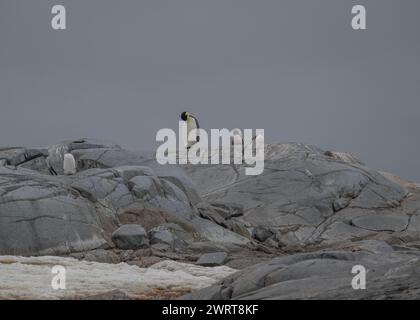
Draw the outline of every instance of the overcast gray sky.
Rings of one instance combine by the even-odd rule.
[[[420,181],[419,117],[420,77],[420,1],[416,0],[188,0],[56,0],[0,0],[0,146],[22,145],[29,146],[44,146],[64,139],[84,137],[104,138],[134,149],[152,150],[156,147],[155,134],[162,127],[176,128],[180,112],[186,109],[196,114],[204,128],[264,128],[267,142],[298,142],[314,144],[326,149],[353,152],[372,167],[389,171],[409,179]],[[351,7],[356,4],[366,5],[368,31],[353,31],[351,27]],[[62,3],[67,8],[67,31],[54,31],[51,27],[51,6]]]

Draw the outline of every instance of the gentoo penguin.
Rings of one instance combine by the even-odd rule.
[[[181,117],[182,120],[186,122],[186,131],[184,139],[184,145],[185,143],[187,149],[190,149],[192,145],[193,145],[201,140],[200,139],[198,132],[197,132],[195,140],[188,140],[189,133],[193,130],[197,130],[201,127],[199,127],[199,123],[196,117],[192,115],[188,112],[182,112]]]
[[[64,174],[67,175],[71,175],[76,174],[76,162],[74,157],[71,153],[68,153],[64,154],[63,166]]]

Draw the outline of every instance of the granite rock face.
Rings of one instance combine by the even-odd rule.
[[[265,173],[256,177],[245,177],[243,166],[187,166],[186,169],[199,188],[200,195],[209,202],[234,202],[243,204],[243,214],[240,218],[252,229],[252,237],[267,246],[279,248],[288,254],[249,267],[225,279],[218,284],[183,297],[190,299],[420,299],[420,292],[418,268],[420,264],[420,189],[418,184],[406,182],[390,174],[378,172],[367,167],[354,156],[330,151],[326,152],[316,147],[298,144],[277,144],[266,146]],[[363,266],[367,272],[366,290],[353,290],[354,266]]]
[[[302,144],[274,144],[265,146],[265,170],[260,176],[245,176],[245,165],[159,165],[151,154],[126,150],[115,144],[85,139],[60,143],[46,148],[24,148],[16,147],[0,149],[0,255],[70,255],[85,260],[113,262],[130,261],[129,257],[138,256],[142,265],[164,258],[200,263],[198,258],[215,257],[210,264],[225,264],[242,270],[215,285],[190,294],[188,298],[222,299],[333,298],[419,298],[418,274],[420,239],[420,186],[406,182],[390,174],[376,171],[366,166],[353,155],[330,151]],[[356,291],[350,287],[353,265],[363,265],[369,270],[368,290]],[[66,153],[74,155],[78,171],[72,175],[64,175],[63,160]]]
[[[27,255],[58,254],[112,247],[111,235],[121,224],[126,224],[127,212],[134,211],[141,212],[146,219],[159,211],[158,217],[166,216],[160,224],[170,221],[180,224],[191,242],[196,240],[232,243],[245,245],[249,240],[208,220],[201,218],[194,205],[203,201],[195,190],[191,181],[182,168],[161,166],[142,154],[124,150],[114,144],[106,145],[84,140],[60,143],[50,148],[37,151],[32,149],[17,148],[0,150],[0,158],[4,159],[4,166],[0,166],[0,254]],[[78,173],[69,176],[63,175],[62,161],[64,154],[71,152],[76,157]],[[48,165],[53,167],[58,174],[56,177],[49,174]],[[131,223],[143,223],[137,220]]]
[[[148,218],[161,221],[150,225],[150,229],[172,221],[185,228],[188,224],[187,245],[199,240],[222,243],[246,244],[253,240],[275,249],[289,249],[376,237],[384,240],[403,239],[414,241],[419,239],[420,203],[418,190],[411,185],[407,188],[402,183],[365,166],[352,155],[322,150],[316,147],[299,144],[275,144],[266,146],[264,173],[258,176],[245,176],[244,165],[197,165],[193,166],[159,165],[150,154],[126,150],[115,144],[84,139],[56,144],[48,148],[33,149],[17,148],[0,149],[0,156],[4,164],[0,168],[0,236],[4,239],[0,245],[0,253],[30,254],[48,252],[67,252],[97,248],[113,244],[109,237],[121,224],[134,223],[143,224]],[[70,153],[76,158],[78,173],[70,176],[62,176],[62,162],[65,153]],[[161,231],[154,241],[172,242],[169,231]],[[129,210],[137,211],[136,218],[127,222]],[[59,175],[51,176],[47,167],[52,166]]]
[[[223,252],[217,252],[213,253],[208,253],[201,256],[197,262],[198,265],[205,266],[218,266],[223,265],[226,261],[228,256],[227,253]]]
[[[147,233],[141,225],[131,224],[129,225],[123,225],[113,232],[111,236],[112,240],[118,248],[126,250],[133,249],[133,250],[147,248],[151,245],[150,244],[149,239]]]
[[[9,167],[0,167],[0,254],[29,255],[40,253],[51,254],[68,251],[76,251],[87,250],[99,247],[105,243],[104,234],[104,228],[107,223],[107,215],[95,209],[95,204],[83,197],[75,190],[53,177],[47,176],[28,169],[13,169]]]
[[[378,236],[390,239],[394,238],[419,239],[418,219],[420,206],[418,188],[409,190],[401,183],[365,166],[353,156],[344,153],[326,152],[316,147],[299,144],[275,144],[266,146],[265,155],[265,168],[263,174],[256,176],[245,176],[244,165],[184,166],[197,187],[201,196],[210,203],[217,202],[240,203],[243,209],[243,215],[238,218],[253,230],[254,238],[269,245],[284,248],[317,245],[327,245],[340,241],[350,241]]]
[[[396,250],[382,241],[366,240],[344,247],[314,252],[298,254],[276,258],[270,261],[254,265],[226,278],[217,284],[182,297],[184,299],[250,300],[271,299],[420,299],[420,275],[418,271],[420,264],[420,250]],[[366,272],[365,283],[365,289],[354,290],[360,282],[353,280],[356,274],[360,274],[360,269],[353,269],[363,267]]]

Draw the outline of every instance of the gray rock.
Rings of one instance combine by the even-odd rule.
[[[14,170],[8,167],[0,167],[0,254],[24,255],[65,253],[98,248],[105,243],[104,232],[106,228],[101,221],[107,221],[107,217],[102,212],[98,212],[93,204],[60,181],[53,177],[41,174],[31,170],[21,168]]]
[[[197,254],[209,253],[213,253],[216,251],[214,250],[229,252],[237,252],[243,250],[242,246],[237,244],[226,242],[225,243],[218,241],[199,241],[189,244],[188,249],[191,251],[195,252]]]
[[[407,216],[412,210],[404,212],[403,204],[408,192],[404,187],[386,178],[380,173],[365,166],[352,155],[334,152],[326,152],[314,146],[299,144],[272,144],[265,147],[265,169],[261,175],[253,177],[246,176],[244,165],[184,165],[186,170],[199,190],[202,198],[210,203],[240,203],[244,214],[241,219],[255,228],[264,227],[276,230],[288,229],[288,245],[302,246],[323,243],[327,244],[345,240],[354,240],[370,235],[371,231],[382,232],[383,226],[371,226],[366,229],[350,222],[353,217],[367,216],[378,211],[391,210],[394,215]],[[217,220],[223,210],[216,211],[217,215],[208,210],[201,213],[220,225],[227,224]],[[401,224],[389,223],[385,227],[394,232],[403,231],[406,226],[401,220]],[[418,199],[416,206],[420,204]]]
[[[322,233],[321,237],[324,242],[328,243],[332,243],[347,240],[347,239],[362,238],[372,235],[374,233],[368,230],[362,229],[356,227],[340,221],[337,221],[328,226],[326,230]]]
[[[149,236],[152,244],[162,243],[167,244],[172,247],[174,245],[175,239],[174,235],[169,231],[169,230],[158,227],[149,231]]]
[[[218,266],[223,265],[226,261],[228,256],[226,252],[217,252],[215,253],[209,253],[202,255],[196,263],[197,264],[203,266],[211,267],[214,266]]]
[[[96,249],[91,251],[74,253],[70,254],[70,256],[80,260],[82,259],[88,261],[98,262],[103,263],[117,263],[121,262],[119,258],[113,251],[109,250],[100,249]]]
[[[158,180],[152,176],[136,176],[130,180],[130,188],[133,193],[139,198],[146,198],[150,199],[157,196],[162,188],[162,186]]]
[[[95,300],[99,300],[103,301],[110,300],[135,300],[132,298],[126,293],[120,290],[114,290],[112,291],[111,291],[95,295],[80,298],[80,299],[77,300],[91,300],[89,301]]]
[[[119,248],[125,250],[134,250],[139,249],[146,248],[150,246],[149,239],[147,233],[144,228],[140,225],[136,225],[132,224],[133,225],[124,225],[120,227],[115,231],[112,234],[111,238],[115,245]]]
[[[138,212],[160,212],[164,214],[158,218],[152,228],[168,222],[173,222],[183,227],[178,230],[173,227],[169,230],[181,240],[177,243],[200,241],[221,241],[227,247],[247,244],[248,240],[222,226],[201,218],[194,205],[202,201],[189,177],[180,166],[161,166],[154,161],[153,155],[125,150],[115,144],[83,139],[63,142],[46,149],[6,148],[0,150],[0,157],[8,166],[0,166],[0,254],[32,255],[37,254],[63,254],[93,250],[108,245],[112,245],[111,234],[118,226],[125,213],[132,209]],[[78,171],[76,175],[66,176],[62,175],[63,155],[69,152],[73,154],[77,162]],[[59,176],[51,176],[48,170],[47,161],[58,171]],[[147,217],[136,216],[134,222],[142,224],[142,219]],[[240,231],[236,224],[231,227]]]
[[[292,247],[298,244],[300,242],[299,241],[293,232],[287,232],[283,233],[281,232],[277,232],[273,238],[278,244],[279,247],[286,247],[284,248]]]
[[[48,155],[48,151],[45,149],[39,149],[17,148],[0,148],[0,165],[3,166],[7,165],[12,166],[26,168],[39,171],[39,172],[48,173],[47,168],[46,158]]]
[[[353,219],[352,222],[353,225],[360,228],[375,231],[392,231],[396,232],[398,231],[402,231],[407,228],[409,221],[409,217],[403,214],[395,215],[378,214],[372,214]]]
[[[168,245],[172,249],[177,249],[184,248],[187,244],[175,234],[181,232],[183,235],[185,231],[177,225],[173,224],[168,224],[166,225],[162,225],[158,227],[151,229],[148,234],[149,234],[150,242],[153,245],[160,244],[164,244]],[[173,230],[177,230],[174,232]]]
[[[209,204],[205,202],[200,202],[196,207],[201,217],[202,217],[220,225],[224,226],[225,224],[225,218],[216,210]]]
[[[151,248],[158,251],[165,252],[173,250],[173,249],[169,244],[163,243],[156,243],[152,245]]]
[[[123,166],[115,168],[115,171],[119,177],[126,181],[130,181],[132,179],[136,177],[143,176],[155,176],[154,172],[151,168],[143,166]]]
[[[63,167],[64,154],[68,153],[72,153],[75,157],[77,162],[77,167],[81,170],[87,169],[87,164],[83,161],[81,161],[78,152],[83,151],[94,150],[98,150],[98,159],[100,159],[101,153],[105,153],[109,150],[119,150],[122,148],[115,144],[107,142],[91,139],[80,139],[76,140],[72,140],[61,142],[55,145],[51,146],[48,150],[48,162],[55,170],[60,175],[64,174]],[[92,162],[90,167],[101,168],[107,168],[107,166],[101,166],[97,164],[92,164]]]
[[[391,247],[379,241],[364,241],[359,243],[354,243],[345,250],[337,251],[322,251],[292,255],[273,259],[247,268],[223,280],[214,286],[186,295],[182,299],[242,299],[246,300],[273,299],[385,299],[402,297],[416,299],[420,297],[419,275],[417,269],[420,265],[420,252],[401,252],[393,251]],[[354,290],[351,285],[354,275],[351,271],[355,265],[363,265],[367,271],[367,290]]]
[[[199,214],[202,218],[207,219],[244,237],[250,238],[250,233],[244,222],[238,219],[237,217],[243,215],[242,210],[240,214],[237,213],[240,207],[240,206],[232,204],[219,203],[215,204],[214,203],[210,204],[206,202],[201,202],[196,205]]]
[[[280,248],[280,245],[278,241],[276,236],[273,236],[269,238],[264,241],[264,245],[265,245],[269,247],[276,248]]]
[[[236,218],[231,218],[233,219],[226,220],[224,224],[224,226],[235,233],[247,238],[251,238],[251,234],[250,232],[243,222],[244,221],[241,221]]]
[[[140,224],[147,230],[154,247],[150,251],[159,251],[162,256],[178,259],[186,254],[226,252],[243,266],[253,265],[256,261],[248,258],[257,250],[278,255],[281,247],[281,253],[312,250],[317,246],[331,250],[338,248],[335,253],[314,255],[303,260],[295,255],[281,261],[289,266],[287,272],[278,268],[269,275],[263,272],[270,264],[247,275],[247,279],[258,284],[255,288],[236,285],[219,288],[218,294],[223,298],[239,297],[239,292],[251,296],[252,290],[260,290],[258,297],[288,297],[284,292],[291,290],[290,296],[298,296],[294,288],[281,279],[288,279],[298,288],[302,279],[315,290],[322,291],[321,278],[338,286],[346,279],[340,276],[338,282],[329,281],[335,271],[343,271],[349,259],[378,266],[380,270],[394,270],[391,261],[405,261],[401,255],[419,251],[409,243],[420,242],[420,193],[414,184],[409,186],[367,167],[352,157],[336,153],[327,153],[317,147],[298,144],[274,144],[266,147],[264,174],[252,177],[244,175],[244,165],[164,166],[157,164],[152,154],[125,150],[114,144],[83,139],[78,141],[68,141],[49,148],[47,154],[44,149],[9,148],[0,150],[0,158],[15,165],[0,167],[0,254],[36,255],[41,254],[77,254],[81,259],[110,261],[114,259],[101,249],[113,247],[111,234],[121,224]],[[45,157],[59,169],[62,165],[62,155],[70,151],[77,161],[78,173],[71,176],[49,176]],[[378,245],[367,246],[362,239],[381,239],[401,249],[398,254],[387,252],[387,261],[379,260],[385,249]],[[269,236],[263,232],[255,238],[266,239],[262,244],[251,241],[249,230],[270,229],[274,234]],[[360,255],[346,252],[338,246],[357,242]],[[114,250],[122,261],[128,261],[133,254],[127,251]],[[338,261],[319,261],[326,256]],[[265,288],[264,283],[267,278],[273,284]],[[331,276],[321,270],[332,270]],[[277,285],[286,291],[277,292]]]
[[[261,242],[263,242],[265,241],[273,235],[273,232],[269,229],[264,227],[258,226],[253,231],[253,232],[252,236],[257,240]]]
[[[243,216],[244,213],[243,206],[239,204],[234,203],[218,202],[212,202],[211,204],[214,209],[225,219],[228,220],[232,218]]]

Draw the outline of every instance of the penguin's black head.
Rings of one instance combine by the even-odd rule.
[[[183,121],[187,121],[189,113],[187,112],[182,112],[181,117],[181,118]]]

